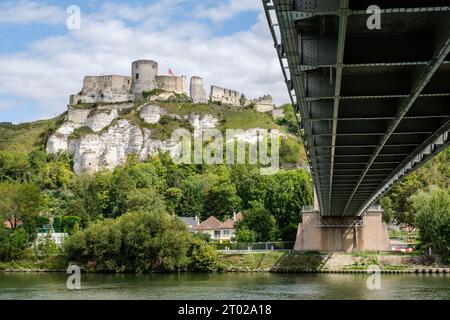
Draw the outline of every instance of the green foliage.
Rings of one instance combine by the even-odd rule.
[[[79,231],[67,239],[65,243],[65,250],[69,259],[84,263],[94,264],[97,270],[108,271],[138,271],[142,272],[157,271],[170,271],[183,270],[187,268],[187,253],[190,246],[190,236],[184,224],[177,218],[164,213],[151,212],[129,212],[114,220],[110,219],[95,223],[83,231]]]
[[[71,163],[63,160],[64,161],[58,161],[50,162],[44,165],[41,171],[41,184],[43,188],[52,189],[66,188],[67,186],[73,178],[74,174],[71,169]]]
[[[66,216],[62,218],[62,224],[64,232],[68,233],[70,235],[78,231],[81,219],[79,216]]]
[[[235,235],[236,241],[239,243],[251,243],[256,241],[257,236],[255,231],[251,230],[250,230],[244,225],[243,225],[236,229]]]
[[[392,201],[390,197],[383,197],[380,201],[380,205],[382,206],[383,210],[383,221],[385,221],[387,223],[391,222],[391,221],[395,216],[395,210],[394,212]]]
[[[63,232],[63,220],[61,216],[56,216],[53,221],[53,228],[55,231],[56,232]]]
[[[298,227],[298,224],[290,224],[286,226],[279,230],[281,239],[283,239],[283,241],[295,241],[296,239]]]
[[[165,192],[165,198],[167,206],[168,211],[171,213],[175,213],[175,210],[179,204],[180,198],[181,200],[182,193],[181,189],[174,187],[170,187],[172,188],[168,188]]]
[[[49,224],[49,218],[45,216],[39,216],[37,217],[36,218],[36,225],[39,227],[41,227],[47,224]]]
[[[289,164],[293,164],[302,163],[306,162],[306,155],[303,148],[298,139],[289,138],[285,139],[281,139],[280,147],[279,152],[280,159],[280,163],[284,165]]]
[[[226,178],[222,178],[215,184],[211,188],[207,194],[206,205],[206,212],[214,212],[214,214],[220,221],[236,212],[240,209],[241,199],[237,196],[236,187],[232,184],[230,180]]]
[[[436,187],[432,187],[429,192],[420,192],[412,197],[412,206],[416,213],[415,223],[419,228],[420,239],[424,244],[432,247],[435,252],[450,256],[450,189],[440,189]]]
[[[151,96],[155,96],[160,95],[160,94],[165,92],[164,90],[157,88],[154,89],[150,91],[144,91],[143,90],[142,95],[144,99],[145,100],[146,100]]]
[[[55,118],[47,120],[43,120],[27,123],[23,123],[15,125],[10,125],[6,126],[0,125],[0,150],[13,153],[26,155],[37,148],[39,149],[43,149],[49,135],[54,132],[64,119],[64,115],[61,115]]]
[[[0,260],[9,261],[18,259],[21,255],[24,249],[28,247],[29,238],[28,234],[24,228],[18,228],[12,231],[6,230],[2,225],[0,228]]]
[[[181,196],[177,211],[178,214],[184,216],[193,216],[197,215],[202,216],[204,212],[205,201],[204,194],[204,181],[200,175],[194,175],[189,177],[181,183],[182,196]]]
[[[50,257],[59,255],[61,254],[61,250],[52,239],[50,232],[45,238],[45,239],[38,241],[37,245],[35,245],[33,249],[35,258],[38,259],[45,259]]]
[[[127,211],[146,211],[149,207],[156,212],[161,213],[165,211],[165,204],[164,197],[156,189],[152,188],[142,188],[140,189],[133,189],[128,192],[127,196],[126,205]]]
[[[24,182],[29,180],[30,176],[30,165],[27,158],[26,154],[20,153],[13,153],[5,151],[0,151],[0,181],[19,181]]]
[[[280,119],[276,122],[287,127],[289,132],[296,135],[299,135],[299,129],[297,120],[294,111],[292,104],[286,104],[280,107],[284,110],[284,118]]]
[[[279,230],[291,224],[298,225],[300,217],[299,213],[304,205],[312,204],[313,191],[311,178],[307,172],[303,170],[292,170],[290,171],[282,171],[275,175],[269,176],[266,186],[267,193],[263,203],[266,209],[273,214],[278,224]]]
[[[37,185],[27,183],[0,183],[0,221],[8,221],[12,228],[15,229],[22,224],[24,224],[29,232],[33,232],[36,225],[35,217],[38,217],[42,202],[40,191]]]
[[[198,271],[209,272],[216,270],[217,258],[217,252],[215,247],[202,240],[198,238],[194,238],[191,247],[189,256],[191,257],[190,269],[194,271]]]
[[[275,219],[268,210],[263,207],[261,203],[253,203],[253,207],[243,212],[243,219],[238,222],[236,228],[238,232],[238,238],[241,239],[245,236],[248,236],[251,232],[244,231],[240,231],[241,227],[245,230],[252,231],[255,237],[254,240],[259,242],[263,242],[270,241],[274,240],[277,232]]]
[[[77,128],[69,135],[69,139],[77,139],[84,136],[89,134],[93,134],[94,132],[90,127],[86,126],[81,126],[83,127]]]

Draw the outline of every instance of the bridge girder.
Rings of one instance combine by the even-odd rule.
[[[408,8],[404,7],[404,1],[396,0],[377,1],[381,8],[382,30],[370,30],[365,26],[368,15],[365,9],[372,4],[364,0],[262,0],[289,94],[296,110],[322,214],[335,216],[360,215],[397,182],[449,145],[450,116],[450,7],[447,0],[416,0],[408,2]]]

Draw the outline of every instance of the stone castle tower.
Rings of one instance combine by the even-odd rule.
[[[192,76],[190,82],[190,95],[193,102],[194,103],[208,103],[208,98],[205,91],[203,83],[203,79],[197,76]]]
[[[132,79],[131,92],[137,96],[141,96],[143,91],[151,91],[157,87],[156,78],[158,71],[158,63],[154,61],[150,60],[137,60],[132,63]]]

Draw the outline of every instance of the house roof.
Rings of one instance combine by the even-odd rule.
[[[218,219],[213,216],[210,217],[198,225],[197,225],[195,229],[198,230],[210,230],[219,229],[221,223]]]
[[[189,231],[193,232],[195,230],[199,223],[198,218],[197,216],[193,217],[180,217],[180,218],[186,225],[188,227]]]
[[[210,217],[195,227],[195,230],[208,230],[229,229],[234,229],[235,227],[235,223],[242,219],[242,217],[243,217],[241,213],[237,213],[235,217],[235,219],[231,218],[222,223],[216,218],[213,216]]]
[[[237,213],[235,217],[235,219],[231,218],[227,220],[219,226],[219,229],[234,229],[235,227],[235,223],[242,219],[242,215],[241,213]]]

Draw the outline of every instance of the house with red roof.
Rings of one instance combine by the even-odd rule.
[[[195,231],[198,233],[205,233],[210,235],[212,239],[220,242],[227,241],[231,241],[234,236],[235,230],[235,225],[238,221],[242,219],[242,213],[235,213],[232,218],[229,219],[222,223],[222,222],[213,216],[210,217],[195,227]]]

